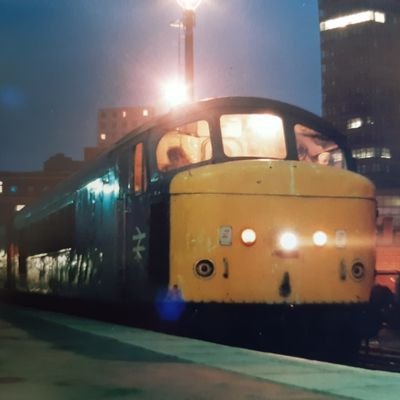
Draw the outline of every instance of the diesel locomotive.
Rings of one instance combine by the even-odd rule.
[[[344,137],[322,118],[297,107],[270,99],[242,97],[208,99],[176,108],[129,133],[90,165],[17,214],[9,251],[11,262],[7,272],[8,285],[17,291],[37,293],[44,295],[128,305],[130,312],[189,325],[195,330],[211,331],[218,330],[229,338],[250,334],[264,341],[301,340],[331,344],[331,339],[354,346],[359,340],[374,278],[376,205],[373,183],[356,173]]]

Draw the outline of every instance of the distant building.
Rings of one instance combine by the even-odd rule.
[[[6,237],[15,213],[45,194],[51,188],[79,170],[83,167],[84,161],[75,161],[68,157],[62,154],[58,154],[45,161],[43,171],[25,172],[20,172],[0,171],[0,275],[5,266]]]
[[[154,107],[120,107],[118,108],[103,108],[98,111],[97,143],[97,148],[106,148],[120,139],[135,128],[149,120],[155,114]]]
[[[400,188],[400,4],[400,0],[319,0],[320,18],[323,98],[323,115],[347,135],[354,156],[357,160],[359,172],[371,178],[378,188]]]
[[[27,172],[20,172],[0,171],[0,226],[5,221],[9,220],[13,215],[17,211],[41,196],[49,189],[65,179],[79,170],[86,164],[82,161],[75,161],[61,153],[51,157],[45,162],[41,171]]]
[[[377,269],[386,271],[400,269],[400,0],[319,0],[322,68],[323,107],[323,116],[335,125],[346,135],[354,157],[357,161],[358,171],[371,179],[377,187],[379,215],[377,225],[377,238],[378,250]]]
[[[52,156],[44,162],[43,166],[43,170],[45,173],[54,174],[68,175],[76,172],[82,168],[85,163],[84,161],[74,160],[72,158],[68,157],[61,153],[57,153],[56,155]]]

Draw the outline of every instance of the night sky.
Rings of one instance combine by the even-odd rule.
[[[175,0],[0,0],[0,170],[18,171],[41,170],[45,160],[59,152],[75,159],[83,159],[83,147],[96,145],[97,109],[103,107],[157,105],[160,101],[162,83],[179,73],[179,29],[170,27],[170,23],[181,17],[181,10]],[[196,13],[195,54],[196,98],[231,95],[243,95],[267,97],[285,101],[307,109],[317,114],[321,114],[321,83],[318,8],[317,0],[203,0]]]

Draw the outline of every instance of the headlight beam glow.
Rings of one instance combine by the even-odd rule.
[[[288,252],[297,250],[299,243],[298,238],[296,234],[292,232],[285,232],[280,235],[279,240],[279,244],[283,251],[288,251]]]

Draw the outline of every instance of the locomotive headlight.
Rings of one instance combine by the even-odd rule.
[[[241,239],[244,245],[245,244],[246,246],[250,246],[254,244],[256,240],[257,236],[255,231],[254,230],[250,228],[245,228],[247,229],[242,230],[241,235]]]
[[[313,242],[316,246],[320,247],[324,246],[327,242],[327,240],[328,238],[326,233],[322,231],[316,231],[313,235]]]
[[[291,232],[284,232],[279,238],[279,244],[283,250],[288,251],[293,251],[297,249],[298,247],[298,239],[295,233]]]

